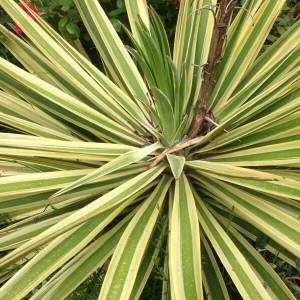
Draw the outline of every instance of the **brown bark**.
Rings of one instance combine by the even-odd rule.
[[[215,24],[213,32],[207,64],[203,68],[203,82],[201,86],[198,98],[196,104],[194,108],[194,114],[193,118],[188,134],[188,138],[194,139],[200,132],[207,113],[207,105],[213,88],[216,72],[217,65],[221,61],[222,57],[222,52],[223,48],[226,38],[226,34],[230,20],[231,14],[233,10],[237,3],[237,0],[221,0],[218,6],[215,19]]]

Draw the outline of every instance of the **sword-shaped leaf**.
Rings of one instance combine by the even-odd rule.
[[[170,275],[171,297],[173,299],[203,299],[202,285],[201,266],[200,237],[199,227],[194,196],[193,196],[189,182],[183,173],[180,178],[175,182],[174,201],[171,215],[170,226],[169,251],[169,265]]]

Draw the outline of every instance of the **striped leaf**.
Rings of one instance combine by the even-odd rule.
[[[167,192],[171,182],[170,178],[164,177],[150,196],[144,203],[128,226],[116,248],[108,269],[99,298],[104,299],[127,298],[131,293],[142,260],[147,250],[154,228],[157,223],[165,198]]]
[[[195,195],[197,200],[196,204],[198,212],[198,218],[208,239],[217,253],[224,266],[244,299],[272,299],[258,278],[245,258],[238,249],[225,231],[221,227],[207,208],[204,202],[199,196]]]
[[[174,201],[172,209],[171,218],[169,245],[170,252],[169,255],[170,282],[171,290],[171,297],[175,299],[203,299],[201,280],[201,260],[199,227],[196,212],[196,208],[193,195],[188,181],[185,175],[184,174],[175,182]]]
[[[82,185],[90,182],[103,176],[111,173],[114,171],[118,170],[141,160],[149,154],[161,147],[161,144],[158,142],[152,145],[147,146],[142,149],[139,149],[128,152],[112,160],[103,166],[89,174],[78,180],[73,182],[72,184],[66,187],[53,195],[52,197],[56,197],[81,186]]]
[[[134,99],[147,105],[149,105],[149,101],[147,97],[147,89],[136,67],[108,18],[105,14],[98,1],[92,0],[88,2],[74,0],[75,3],[84,21],[91,36],[107,67],[117,83],[121,87],[131,95]]]

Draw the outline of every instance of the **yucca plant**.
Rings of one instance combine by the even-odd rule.
[[[18,59],[25,68],[20,68],[0,58],[0,123],[7,129],[0,133],[0,203],[2,228],[0,238],[1,257],[0,261],[1,279],[0,299],[20,299],[31,293],[31,299],[63,299],[100,267],[106,275],[98,299],[138,299],[154,269],[159,269],[162,280],[161,299],[230,299],[227,283],[228,277],[244,299],[295,299],[298,287],[288,278],[281,279],[268,262],[263,259],[261,251],[269,251],[275,257],[299,270],[300,234],[300,156],[299,21],[262,54],[261,48],[285,1],[247,0],[241,8],[233,0],[181,0],[173,51],[169,46],[163,26],[157,14],[143,0],[126,0],[126,8],[131,28],[127,31],[132,43],[129,47],[122,43],[97,0],[73,0],[102,58],[104,67],[102,71],[93,66],[84,52],[70,44],[37,15],[32,18],[12,0],[0,0],[1,6],[24,31],[22,37],[1,25],[1,41]]]

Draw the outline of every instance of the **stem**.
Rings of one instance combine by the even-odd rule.
[[[218,7],[217,15],[213,32],[207,64],[203,67],[203,82],[201,86],[197,101],[194,108],[194,114],[193,118],[188,134],[189,139],[195,138],[199,134],[207,112],[207,105],[213,88],[216,72],[217,66],[222,58],[222,51],[226,38],[226,34],[232,12],[237,3],[237,0],[221,0]]]

